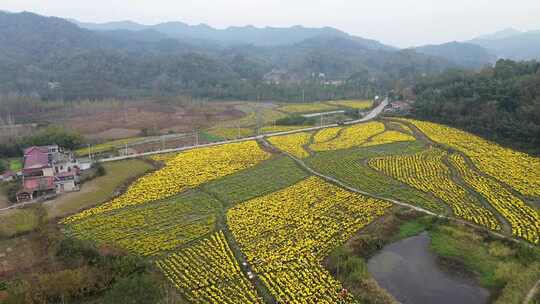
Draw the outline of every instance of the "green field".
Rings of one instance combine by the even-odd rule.
[[[130,138],[122,139],[110,141],[88,147],[82,148],[75,151],[75,155],[80,156],[87,156],[91,153],[92,154],[98,154],[112,151],[117,148],[139,141],[145,137],[134,137]]]
[[[32,231],[36,229],[39,223],[39,218],[38,213],[35,208],[29,208],[25,209],[15,209],[4,212],[0,214],[0,238],[8,238],[12,237],[16,235],[23,234]]]
[[[171,199],[144,204],[100,214],[77,222],[69,226],[69,233],[81,238],[95,241],[99,243],[114,243],[123,248],[142,255],[154,255],[177,249],[179,246],[199,238],[213,231],[215,227],[217,214],[221,207],[220,203],[209,195],[198,191],[184,193]]]
[[[98,177],[82,185],[80,192],[69,193],[59,197],[52,203],[46,204],[47,216],[51,219],[75,213],[83,209],[96,205],[109,199],[115,195],[115,191],[127,182],[153,169],[153,166],[142,160],[128,160],[124,161],[105,163],[106,176]]]
[[[279,157],[267,161],[247,170],[208,183],[202,186],[204,190],[214,195],[229,206],[249,199],[276,191],[295,183],[305,178],[308,174],[297,166],[291,158],[283,157]]]
[[[365,164],[365,160],[375,157],[400,154],[412,154],[423,150],[424,146],[418,142],[403,142],[377,146],[355,148],[344,150],[321,152],[307,159],[306,164],[321,173],[332,176],[340,180],[353,187],[377,195],[388,198],[392,198],[416,205],[437,212],[445,212],[441,205],[433,202],[433,199],[424,193],[414,189],[393,179],[389,178],[378,172],[370,168]]]

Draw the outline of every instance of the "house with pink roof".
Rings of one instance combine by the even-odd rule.
[[[66,153],[56,145],[48,146],[36,146],[30,147],[24,150],[22,177],[22,188],[17,194],[17,199],[19,202],[32,200],[38,197],[48,195],[53,195],[60,193],[79,190],[79,168],[71,153]]]

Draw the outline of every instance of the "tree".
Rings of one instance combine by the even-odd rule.
[[[111,289],[105,296],[104,301],[105,304],[148,304],[159,303],[164,297],[164,290],[162,285],[156,280],[147,275],[135,275],[130,277],[124,278],[115,283]]]

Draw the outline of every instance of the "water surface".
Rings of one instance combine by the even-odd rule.
[[[368,269],[380,286],[384,288],[400,302],[404,304],[482,304],[487,303],[490,293],[471,279],[457,276],[444,271],[437,263],[436,256],[429,250],[430,240],[428,233],[422,233],[420,235],[402,240],[384,247],[382,251],[370,259],[368,263]]]

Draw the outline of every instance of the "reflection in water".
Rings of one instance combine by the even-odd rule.
[[[436,256],[429,249],[430,241],[428,233],[423,234],[403,240],[387,246],[378,254],[369,260],[368,265],[369,270],[380,286],[386,289],[400,302],[404,304],[453,304],[457,303],[464,304],[486,304],[490,293],[485,289],[480,287],[472,280],[468,278],[456,277],[441,270],[436,261]]]

